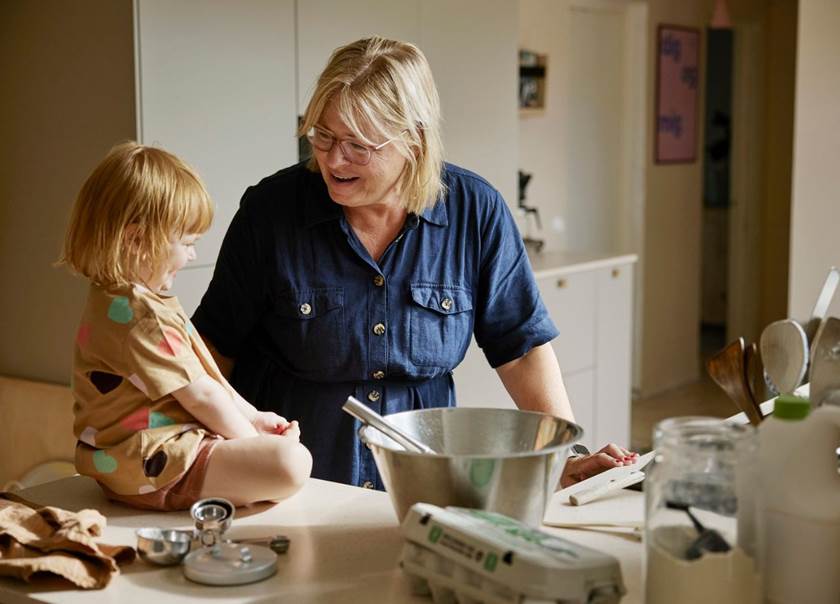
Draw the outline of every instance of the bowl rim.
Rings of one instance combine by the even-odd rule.
[[[404,449],[399,449],[376,442],[372,442],[366,435],[367,430],[377,431],[373,427],[362,423],[357,432],[360,439],[364,444],[372,448],[376,447],[394,453],[408,456],[445,459],[497,459],[501,457],[508,459],[541,456],[570,448],[576,443],[580,441],[584,434],[583,428],[577,423],[546,413],[536,411],[493,407],[453,407],[434,407],[408,410],[390,414],[384,417],[393,417],[405,414],[422,414],[428,412],[436,413],[458,411],[489,411],[508,413],[524,413],[551,418],[565,423],[578,432],[568,443],[555,445],[538,450],[501,454],[496,453],[480,454],[459,454],[427,453],[415,452]]]
[[[159,541],[176,544],[193,541],[194,537],[191,530],[185,529],[170,528],[164,527],[140,527],[135,530],[135,534],[138,540]],[[166,534],[171,534],[177,538],[168,538]],[[151,535],[147,533],[157,533],[157,535]]]

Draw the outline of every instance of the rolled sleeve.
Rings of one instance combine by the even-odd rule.
[[[478,307],[474,332],[477,342],[482,349],[490,365],[495,368],[522,356],[535,347],[547,343],[557,336],[558,332],[543,303],[520,235],[511,215],[501,196],[496,193],[495,198],[488,206],[489,210],[482,235],[482,254],[479,283]]]

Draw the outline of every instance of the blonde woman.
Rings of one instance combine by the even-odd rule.
[[[353,418],[341,411],[341,403],[351,394],[383,415],[411,409],[456,405],[451,372],[463,358],[473,334],[518,407],[574,419],[557,362],[548,342],[558,334],[541,300],[518,231],[500,194],[480,176],[443,162],[438,94],[427,61],[419,49],[409,43],[371,37],[336,49],[319,78],[299,131],[312,143],[312,160],[280,171],[247,190],[226,235],[210,286],[192,319],[224,371],[231,372],[233,384],[260,408],[298,419],[309,428],[302,438],[314,456],[313,477],[383,489],[372,455],[356,436]],[[626,450],[610,445],[602,453],[568,462],[564,484],[633,458]]]
[[[76,470],[95,479],[109,498],[139,508],[162,510],[186,509],[201,497],[224,496],[237,505],[284,498],[297,491],[311,471],[311,455],[299,442],[299,426],[271,412],[259,412],[232,389],[186,317],[177,299],[167,294],[180,268],[195,258],[194,243],[211,225],[213,205],[198,176],[178,158],[163,150],[128,142],[113,148],[87,179],[76,200],[65,241],[62,261],[92,282],[76,338],[72,386],[75,402]]]

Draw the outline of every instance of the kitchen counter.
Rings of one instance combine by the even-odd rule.
[[[431,604],[431,597],[414,596],[397,563],[403,542],[388,494],[311,478],[298,494],[275,505],[263,504],[238,509],[228,536],[235,539],[283,534],[292,539],[288,553],[280,556],[278,573],[270,579],[245,586],[215,587],[194,584],[184,578],[179,567],[153,567],[139,560],[125,567],[106,589],[95,591],[69,590],[66,583],[37,583],[33,585],[0,577],[0,602],[15,604],[24,602],[105,603],[134,604],[204,602],[224,603],[243,602],[340,602],[344,604],[379,602]],[[108,523],[101,538],[102,543],[136,545],[135,529],[145,526],[193,528],[188,512],[154,513],[137,510],[108,502],[92,479],[76,476],[31,488],[20,494],[34,502],[75,510],[94,507],[106,516]],[[642,543],[627,536],[595,531],[546,528],[566,538],[611,554],[619,558],[627,593],[621,604],[642,603]],[[642,520],[643,494],[624,490],[602,500],[575,509],[554,497],[545,516],[548,523]]]
[[[552,276],[557,276],[593,270],[603,268],[608,268],[635,263],[638,259],[635,254],[609,254],[589,252],[571,252],[550,251],[539,253],[529,253],[529,259],[536,279]]]

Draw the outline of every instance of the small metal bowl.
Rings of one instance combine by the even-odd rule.
[[[179,564],[190,551],[193,537],[193,531],[155,528],[141,528],[136,531],[137,539],[137,547],[140,557],[145,561],[149,563],[164,566]]]

